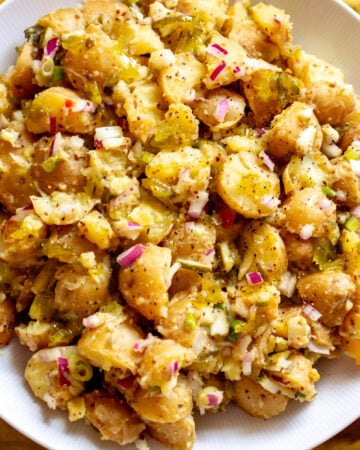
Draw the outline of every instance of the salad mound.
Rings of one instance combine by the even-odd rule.
[[[358,98],[340,69],[292,44],[292,22],[286,12],[271,5],[243,0],[229,5],[226,0],[161,0],[123,1],[87,0],[77,6],[50,12],[25,31],[25,42],[18,48],[16,61],[0,79],[0,346],[14,338],[32,351],[24,375],[33,393],[51,409],[67,410],[70,421],[87,420],[104,438],[122,445],[133,443],[140,449],[147,448],[146,434],[175,450],[192,449],[196,438],[196,423],[204,414],[224,411],[230,402],[256,417],[267,419],[284,412],[289,402],[312,402],[320,376],[316,363],[322,358],[338,360],[344,351],[360,365],[360,110]]]

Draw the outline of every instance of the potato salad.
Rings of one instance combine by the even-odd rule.
[[[0,79],[0,346],[15,338],[32,352],[24,375],[33,394],[51,409],[65,410],[70,421],[84,420],[99,431],[99,438],[145,450],[152,438],[175,450],[190,450],[196,442],[196,425],[204,414],[223,412],[230,403],[263,420],[285,412],[289,402],[312,402],[321,374],[316,363],[325,357],[340,365],[343,352],[360,365],[360,104],[352,86],[347,84],[342,71],[292,42],[292,20],[285,11],[268,4],[240,0],[229,5],[227,0],[86,0],[76,6],[48,13],[25,31],[25,39],[17,49],[15,62]]]

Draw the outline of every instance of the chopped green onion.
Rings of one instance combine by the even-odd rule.
[[[327,197],[332,198],[336,196],[336,191],[326,186],[324,186],[323,188],[322,186],[322,191]]]
[[[59,158],[56,156],[51,156],[42,163],[41,166],[44,171],[48,173],[50,173],[56,170],[57,167],[59,162]]]
[[[53,69],[53,71],[52,78],[54,82],[58,82],[64,80],[64,72],[63,67],[59,65],[55,65]]]
[[[354,216],[350,216],[346,221],[345,223],[345,227],[348,231],[352,231],[354,232],[358,231],[360,227],[360,223],[359,219],[355,218]]]
[[[229,340],[234,343],[237,339],[238,334],[239,334],[245,329],[246,323],[246,322],[240,319],[235,319],[230,322],[230,323],[228,339]]]
[[[194,331],[196,326],[196,320],[195,316],[191,313],[188,313],[186,316],[184,325],[186,330],[189,331]]]
[[[359,160],[360,158],[359,154],[354,148],[350,146],[345,152],[344,155],[347,160]]]
[[[79,381],[87,381],[91,379],[93,374],[93,371],[91,365],[82,359],[78,358],[71,358],[70,361],[70,368],[71,376],[75,379]]]

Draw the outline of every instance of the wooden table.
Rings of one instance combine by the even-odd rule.
[[[313,450],[360,450],[360,419],[354,423],[328,442]],[[0,450],[43,450],[43,448],[25,437],[0,419]],[[119,450],[122,448],[119,445]]]

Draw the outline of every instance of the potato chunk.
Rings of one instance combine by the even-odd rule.
[[[279,158],[285,158],[291,154],[303,155],[313,151],[319,151],[322,143],[322,137],[321,128],[311,106],[301,102],[295,102],[275,117],[271,124],[269,131],[266,135],[267,151],[272,157]]]
[[[274,394],[268,391],[250,377],[242,376],[240,380],[234,382],[233,386],[234,388],[234,400],[237,405],[253,416],[267,419],[283,412],[286,408],[288,401],[286,397],[280,394]]]
[[[256,154],[246,151],[235,154],[229,155],[222,167],[218,176],[217,183],[219,193],[225,202],[233,209],[247,218],[260,218],[269,215],[274,211],[278,204],[278,198],[280,194],[280,185],[279,180],[276,174],[270,171],[260,164],[259,159]]]
[[[167,394],[162,394],[160,390],[155,388],[153,392],[151,390],[139,388],[135,393],[133,398],[128,401],[130,405],[138,414],[143,420],[158,423],[173,423],[183,419],[191,413],[193,405],[192,392],[190,387],[184,379],[183,377],[180,377],[175,387]]]
[[[153,437],[166,446],[175,450],[188,450],[192,448],[195,440],[195,422],[192,414],[174,423],[161,423],[147,422],[147,429],[152,437]]]
[[[114,441],[121,445],[129,444],[135,441],[145,429],[145,424],[139,419],[134,411],[127,405],[125,401],[120,395],[97,391],[94,391],[84,394],[85,406],[86,409],[85,416],[93,426],[99,430],[104,439]]]
[[[327,198],[320,188],[307,187],[299,191],[297,191],[287,198],[283,205],[282,210],[285,216],[284,225],[289,232],[298,234],[304,239],[308,239],[311,237],[321,237],[326,236],[329,230],[329,225],[336,222],[336,206],[331,200]]]
[[[326,325],[331,327],[341,325],[344,318],[347,313],[352,306],[352,302],[355,291],[355,285],[349,275],[339,271],[328,271],[326,272],[316,273],[304,276],[298,280],[297,287],[300,296],[303,300],[312,304],[322,315],[320,321]]]
[[[167,315],[169,279],[171,260],[171,251],[165,247],[160,247],[153,245],[148,245],[141,256],[136,260],[134,264],[126,268],[121,268],[119,272],[118,285],[120,291],[129,305],[136,309],[147,318],[151,320],[160,320],[160,318]]]
[[[86,134],[93,130],[94,124],[92,113],[86,110],[82,110],[78,105],[83,102],[87,103],[90,107],[91,101],[82,99],[75,91],[70,89],[61,87],[50,87],[37,94],[26,112],[26,126],[29,131],[36,134],[45,133],[50,133],[54,134],[58,131],[64,131],[70,133]]]
[[[78,352],[95,366],[107,371],[113,368],[118,368],[135,374],[140,360],[140,354],[134,351],[134,345],[143,339],[144,335],[140,330],[129,322],[124,315],[102,312],[100,312],[91,317],[90,324],[97,321],[98,325],[93,327],[89,326],[83,333],[78,343]]]
[[[10,340],[14,333],[15,317],[15,306],[13,302],[9,297],[4,299],[0,300],[0,347],[8,344]]]
[[[92,370],[89,364],[80,357],[75,346],[61,347],[49,348],[40,350],[32,355],[27,364],[25,370],[25,377],[31,389],[36,396],[47,403],[50,409],[54,409],[58,408],[66,410],[67,404],[70,400],[83,392],[85,388],[84,383],[92,377]]]
[[[105,392],[93,391],[84,394],[85,406],[86,411],[85,416],[93,426],[99,430],[104,439],[116,442],[121,445],[128,444],[135,441],[145,429],[145,425],[143,421],[139,419],[135,412],[127,405],[124,399],[117,394],[112,394]]]

